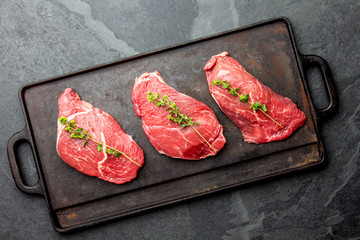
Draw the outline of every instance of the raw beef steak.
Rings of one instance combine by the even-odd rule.
[[[98,151],[97,147],[98,143],[88,140],[83,148],[83,139],[76,139],[70,138],[70,133],[65,130],[65,126],[58,121],[57,142],[57,152],[61,159],[74,168],[83,173],[91,176],[95,176],[103,180],[119,184],[131,181],[137,176],[137,172],[144,163],[144,157],[142,149],[133,141],[132,137],[126,134],[121,127],[112,116],[100,109],[96,108],[91,104],[81,100],[79,96],[71,88],[67,88],[61,95],[58,100],[59,112],[59,118],[63,116],[69,120],[74,120],[77,127],[80,127],[87,130],[91,137],[97,141],[102,142],[104,146],[102,150]],[[119,157],[106,153],[105,149],[105,144],[122,152],[138,164],[133,163],[123,155]]]
[[[224,145],[226,141],[223,132],[223,128],[218,121],[213,111],[204,104],[184,94],[180,93],[166,84],[157,71],[150,73],[145,73],[135,80],[132,95],[132,100],[134,104],[135,113],[142,118],[143,124],[143,129],[152,144],[159,153],[164,154],[170,157],[191,160],[198,160],[216,154]],[[148,92],[157,93],[161,96],[166,95],[171,102],[175,101],[181,112],[187,116],[192,117],[194,122],[200,123],[200,126],[194,126],[201,135],[209,142],[216,152],[213,151],[210,147],[190,125],[182,128],[173,121],[168,119],[169,112],[163,107],[156,106],[156,104],[149,102],[147,98]]]
[[[246,71],[237,61],[232,58],[227,56],[228,52],[226,52],[213,56],[204,67],[210,92],[217,103],[222,110],[240,129],[245,140],[250,143],[261,143],[282,140],[291,135],[295,130],[304,125],[306,118],[304,113],[297,108],[296,104],[289,99],[276,93],[261,83],[253,76]],[[217,85],[213,86],[212,81],[218,79],[228,82],[232,88],[239,88],[240,94],[249,94],[249,103],[239,102],[239,97],[229,94],[229,90]],[[265,112],[282,126],[280,126],[273,121],[260,111],[255,111],[249,108],[250,104],[255,102],[264,103],[269,111]]]

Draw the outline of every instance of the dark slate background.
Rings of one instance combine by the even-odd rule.
[[[0,125],[0,190],[0,239],[191,239],[360,239],[360,142],[360,33],[360,4],[359,0],[313,1],[276,0],[272,1],[229,0],[217,1],[204,0],[190,1],[144,0],[125,1],[67,0],[49,1],[1,0],[0,5]],[[339,106],[337,114],[321,124],[321,135],[326,149],[327,165],[322,169],[292,174],[179,204],[104,224],[70,234],[60,234],[54,231],[51,224],[45,201],[42,197],[28,195],[21,192],[15,186],[7,160],[6,145],[10,136],[24,127],[25,123],[18,96],[18,90],[24,84],[149,51],[279,16],[288,17],[292,24],[298,48],[302,54],[315,54],[325,58],[331,67],[339,97]],[[318,69],[310,69],[307,74],[316,106],[323,107],[327,105],[327,99]],[[24,143],[18,150],[26,180],[30,184],[35,183],[37,178],[29,146]]]

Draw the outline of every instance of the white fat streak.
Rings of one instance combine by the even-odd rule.
[[[224,57],[228,55],[228,52],[225,51],[221,53],[213,56],[214,57]]]
[[[83,109],[87,111],[85,112],[89,112],[93,110],[93,105],[87,102],[83,101],[81,101]]]
[[[151,73],[151,75],[155,75],[158,79],[159,81],[165,83],[165,82],[161,76],[160,75],[158,71],[154,71],[156,72]]]
[[[57,125],[57,139],[56,150],[58,154],[59,155],[60,155],[58,149],[58,144],[60,136],[62,131],[65,127],[65,125],[61,124],[58,120]]]
[[[159,143],[162,141],[157,141],[157,144],[158,148],[162,148],[160,149],[159,149],[155,149],[161,154],[162,154],[169,156],[162,150],[160,150],[163,149],[166,149],[166,147],[165,147],[161,144]],[[143,125],[144,130],[147,134],[149,131],[149,126],[147,125]],[[178,149],[176,150],[180,152],[180,155],[182,155],[182,152]],[[166,137],[165,138],[169,136],[167,134],[162,137]],[[162,136],[158,136],[158,138],[161,138]],[[185,136],[184,138],[187,142],[189,140],[185,139]],[[153,126],[153,128],[155,127],[157,126]],[[163,126],[159,126],[157,127],[161,127]],[[175,148],[177,148],[176,146]],[[150,138],[149,139],[150,141]]]
[[[226,75],[230,73],[230,71],[224,70],[220,70],[217,75],[219,77]]]
[[[101,168],[102,164],[107,160],[107,155],[105,149],[106,149],[105,145],[106,147],[106,140],[103,132],[101,130],[100,136],[101,134],[101,142],[103,143],[103,147],[102,152],[104,156],[104,158],[100,161],[98,163],[98,170],[101,175],[102,175]]]
[[[192,142],[186,138],[180,128],[178,131],[179,133],[183,138],[186,142],[185,141],[185,146],[183,147],[187,148],[188,143],[191,144],[192,144]],[[180,153],[181,155],[183,154],[181,153]]]
[[[212,96],[215,101],[220,108],[221,108],[221,106],[218,101],[217,99],[217,95],[216,97],[215,93],[211,93]],[[222,110],[223,110],[223,109],[222,108]]]
[[[150,73],[146,72],[144,73],[139,77],[135,79],[136,84],[140,84],[142,82],[150,81],[150,76],[154,76],[158,78],[159,81],[165,83],[165,82],[161,76],[160,75],[158,71],[157,71]]]
[[[149,126],[145,124],[143,125],[144,131],[145,133],[149,133]],[[162,154],[166,155],[164,151],[155,149],[161,154]],[[162,148],[164,147],[158,142],[156,143]],[[149,140],[150,140],[150,139],[148,136]]]
[[[147,72],[146,72],[144,73],[139,77],[136,78],[135,81],[137,84],[141,84],[140,83],[145,81],[149,81],[149,79],[147,77],[151,75]]]

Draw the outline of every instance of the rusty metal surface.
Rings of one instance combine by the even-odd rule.
[[[55,227],[59,232],[122,216],[216,191],[282,173],[311,166],[322,161],[323,157],[322,148],[316,127],[315,114],[302,79],[302,70],[286,19],[279,19],[194,42],[125,60],[104,66],[65,76],[28,85],[21,90],[21,96],[28,123],[28,127],[35,145],[37,159],[45,194]],[[59,158],[56,152],[57,99],[66,87],[72,87],[82,99],[111,114],[120,124],[126,133],[130,134],[145,152],[145,164],[134,181],[121,185],[112,184],[83,174],[70,167]],[[130,97],[135,77],[154,70],[158,70],[166,82],[174,88],[207,104],[216,114],[220,123],[224,126],[224,134],[227,140],[225,147],[215,156],[199,161],[190,161],[174,159],[159,154],[151,145],[141,127],[141,119],[135,115]],[[258,145],[244,142],[240,130],[223,114],[209,94],[203,67],[212,56],[225,50],[263,83],[282,95],[291,98],[307,116],[306,124],[287,139],[282,141]]]

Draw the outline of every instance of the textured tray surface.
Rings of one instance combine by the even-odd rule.
[[[307,96],[305,92],[291,37],[286,24],[281,21],[276,21],[270,24],[264,24],[257,27],[231,33],[158,53],[147,55],[102,68],[62,78],[56,81],[48,81],[27,86],[23,91],[24,96],[23,100],[29,114],[29,120],[37,148],[45,183],[53,210],[65,208],[86,202],[112,196],[132,190],[140,190],[151,185],[174,180],[216,169],[244,161],[281,152],[319,142],[311,115],[311,111]],[[120,124],[127,133],[131,135],[144,151],[145,155],[145,164],[134,181],[123,185],[115,185],[83,174],[70,167],[59,158],[56,152],[56,124],[58,115],[57,100],[62,91],[67,87],[71,87],[79,94],[82,99],[111,114]],[[166,82],[180,92],[187,94],[203,102],[213,109],[224,128],[224,134],[227,140],[225,147],[216,156],[199,161],[188,161],[169,158],[158,153],[152,146],[143,132],[141,120],[135,115],[131,99],[131,95],[134,79],[144,72],[150,72],[158,70]],[[209,94],[203,67],[210,57],[223,51],[228,51],[231,57],[237,60],[252,74],[265,84],[281,95],[291,98],[307,116],[306,124],[287,139],[283,141],[260,145],[244,143],[240,130],[223,114]],[[135,202],[133,208],[137,207]]]

